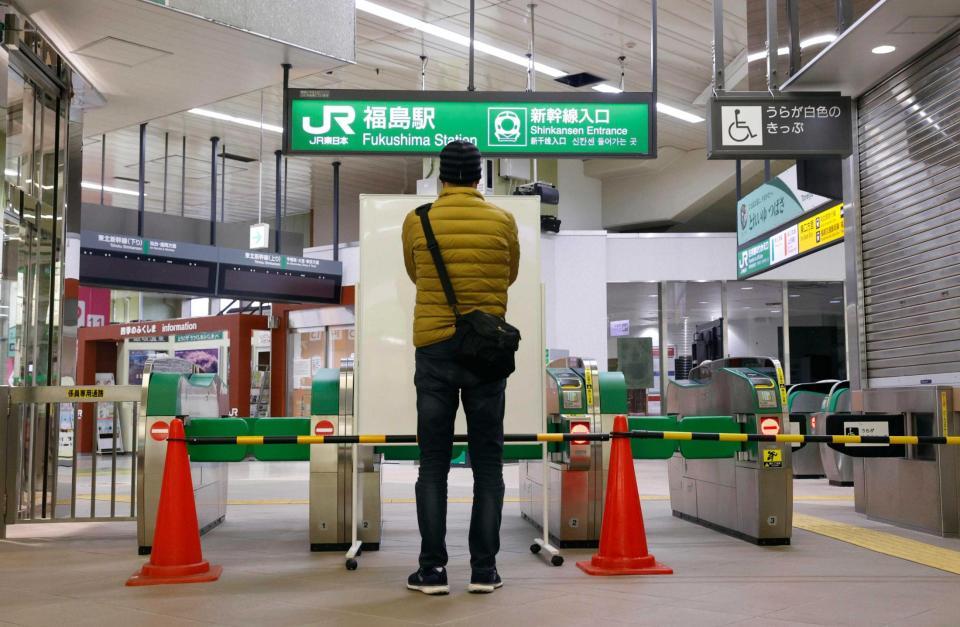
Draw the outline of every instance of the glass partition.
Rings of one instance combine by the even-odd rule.
[[[669,282],[663,284],[663,313],[666,330],[667,361],[670,379],[687,379],[691,368],[706,359],[714,359],[723,355],[722,340],[719,347],[714,343],[704,342],[704,336],[717,334],[717,328],[722,339],[722,282]]]
[[[727,283],[727,325],[729,345],[726,354],[733,357],[771,357],[783,361],[783,311],[782,298],[783,286],[782,282],[762,281],[738,281]]]
[[[790,351],[789,375],[791,384],[827,379],[846,379],[846,367],[843,283],[825,283],[791,282],[788,286],[788,303]]]
[[[608,332],[608,369],[624,371],[628,389],[628,407],[631,414],[638,415],[659,413],[660,392],[659,373],[659,284],[654,282],[642,283],[621,283],[609,284],[607,292]],[[631,357],[649,359],[649,363],[643,364],[622,363],[619,346],[630,346]],[[639,376],[632,376],[639,369]]]

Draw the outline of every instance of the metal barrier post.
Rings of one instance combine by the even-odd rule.
[[[18,458],[16,454],[16,439],[12,435],[12,424],[10,420],[10,408],[9,387],[3,385],[0,389],[0,539],[6,539],[6,528],[12,505],[13,496],[15,492],[15,471]]]
[[[548,442],[542,442],[542,496],[543,500],[542,507],[542,538],[538,537],[534,539],[534,547],[539,547],[533,552],[538,552],[541,548],[551,555],[551,562],[556,566],[562,565],[564,559],[559,554],[559,550],[550,543],[549,520],[549,494],[550,490],[549,483],[548,454]]]

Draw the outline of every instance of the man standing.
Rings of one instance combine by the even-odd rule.
[[[455,419],[461,397],[467,419],[468,447],[474,479],[474,495],[469,536],[472,575],[468,591],[489,593],[502,585],[496,566],[504,491],[502,470],[505,379],[488,380],[461,366],[454,358],[455,315],[448,303],[418,215],[412,211],[404,221],[402,232],[405,268],[417,288],[413,340],[416,347],[417,432],[420,451],[419,476],[416,485],[417,517],[422,541],[418,570],[408,578],[408,588],[430,594],[448,594],[446,545],[447,479],[451,461]],[[511,214],[487,202],[477,188],[482,176],[482,157],[476,146],[469,142],[452,141],[440,153],[440,180],[444,188],[427,213],[462,315],[478,309],[501,318],[506,314],[508,288],[517,278],[520,254],[516,222]]]

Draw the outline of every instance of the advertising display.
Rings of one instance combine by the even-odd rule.
[[[465,140],[475,144],[485,156],[619,157],[654,158],[657,149],[649,144],[656,115],[651,115],[651,95],[647,93],[596,94],[527,92],[455,92],[288,89],[286,95],[289,124],[285,154],[313,155],[320,154],[344,155],[349,154],[434,155],[452,140]]]
[[[219,358],[220,352],[219,348],[190,348],[192,349],[178,350],[174,351],[174,356],[181,359],[188,361],[196,365],[201,373],[219,373]]]

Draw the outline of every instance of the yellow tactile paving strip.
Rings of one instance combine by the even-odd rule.
[[[793,513],[793,527],[835,539],[876,552],[916,563],[955,574],[960,574],[960,551],[951,550],[881,531],[833,521],[803,514]]]

